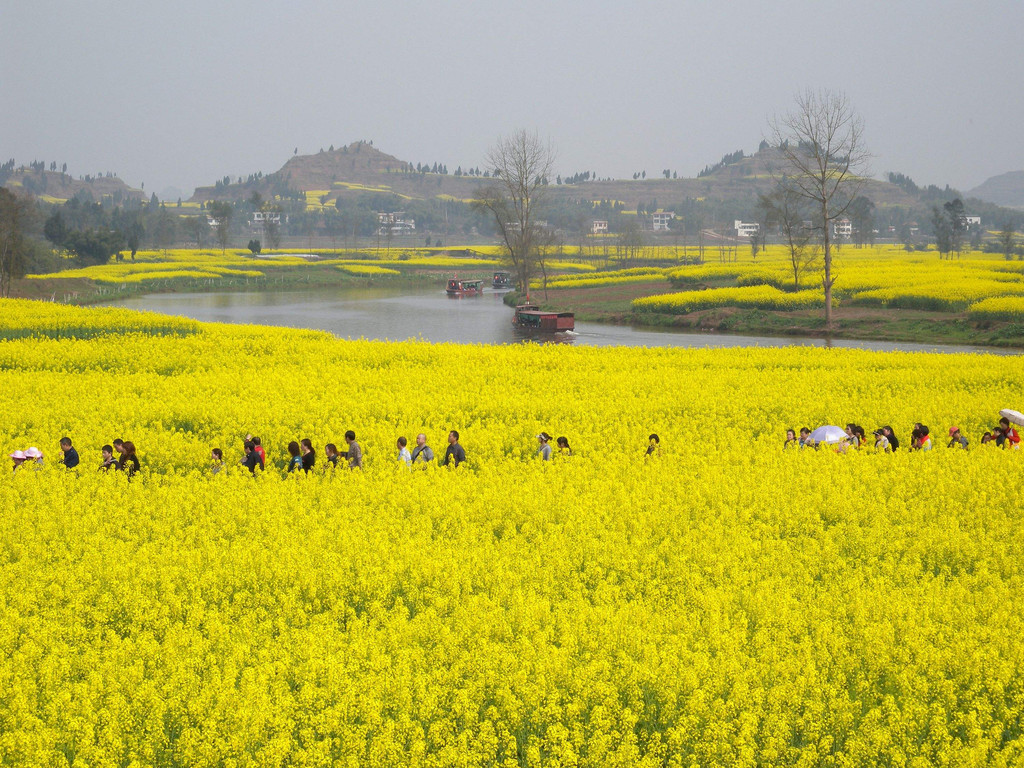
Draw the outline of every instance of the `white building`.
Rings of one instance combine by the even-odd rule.
[[[760,231],[760,224],[756,222],[744,222],[740,220],[734,220],[734,229],[737,237],[742,237],[747,238],[756,237]]]
[[[981,228],[981,216],[964,216],[964,222],[965,228],[969,231],[973,231]]]
[[[843,218],[835,221],[833,225],[833,234],[837,237],[851,238],[853,232],[851,219]]]
[[[652,227],[653,231],[669,231],[670,227],[670,223],[674,218],[675,214],[672,212],[667,212],[659,211],[652,214]]]
[[[592,223],[592,234],[596,235],[601,234],[608,234],[608,221],[604,220],[594,220]]]
[[[414,219],[407,219],[404,212],[399,211],[395,212],[378,212],[379,234],[384,235],[389,231],[393,234],[412,234],[415,230],[415,223]]]

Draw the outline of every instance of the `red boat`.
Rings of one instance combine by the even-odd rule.
[[[523,329],[556,332],[574,330],[574,313],[568,312],[557,312],[541,311],[538,306],[530,304],[516,306],[512,322],[515,327]]]
[[[446,293],[450,296],[465,296],[478,295],[483,293],[483,280],[461,280],[457,278],[453,278],[448,281],[446,289]]]

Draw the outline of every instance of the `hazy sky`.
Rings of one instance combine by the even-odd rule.
[[[562,175],[586,170],[621,178],[640,170],[656,175],[667,167],[689,177],[732,150],[754,151],[767,130],[767,117],[791,109],[795,92],[807,87],[843,90],[862,117],[875,175],[902,170],[920,183],[970,188],[992,175],[1024,168],[1024,1],[980,0],[972,4],[942,0],[723,2],[541,2],[537,0],[428,2],[319,0],[130,3],[99,0],[0,0],[0,160],[66,162],[74,176],[114,170],[130,184],[158,192],[172,185],[188,193],[223,176],[275,171],[292,155],[362,139],[406,161],[479,166],[489,144],[517,128],[535,129],[555,146]]]

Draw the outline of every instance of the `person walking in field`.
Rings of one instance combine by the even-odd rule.
[[[891,447],[889,441],[882,428],[879,428],[873,432],[875,439],[874,447],[877,452],[891,452]]]
[[[37,447],[29,447],[25,452],[26,461],[32,465],[35,469],[41,469],[44,462],[44,455]]]
[[[59,444],[63,455],[61,462],[66,468],[70,469],[76,467],[80,462],[80,458],[77,451],[72,445],[71,439],[67,437],[62,437]]]
[[[136,449],[133,442],[129,441],[125,441],[122,446],[123,453],[118,463],[118,469],[125,471],[130,479],[140,470],[140,462],[136,453]]]
[[[645,454],[646,457],[657,456],[661,455],[660,437],[656,434],[651,434],[649,437],[649,444]]]
[[[890,449],[894,451],[899,448],[899,441],[893,431],[891,426],[887,425],[881,428],[881,430],[886,438],[887,438]]]
[[[1010,422],[1008,418],[1002,417],[999,422],[1005,441],[1005,447],[1012,448],[1017,448],[1021,442],[1021,438]]]
[[[97,471],[108,471],[113,468],[116,469],[117,461],[114,457],[114,446],[107,444],[101,447],[102,462]]]
[[[347,459],[349,468],[353,469],[362,467],[362,452],[361,447],[357,441],[354,431],[350,430],[345,433],[344,438],[348,446],[348,450],[343,454]]]
[[[213,448],[211,451],[211,473],[215,475],[223,471],[224,467],[224,462],[222,449],[218,448]]]
[[[25,451],[19,449],[8,455],[13,459],[13,471],[16,471],[23,466],[26,459]]]
[[[464,448],[459,442],[459,433],[453,429],[449,434],[448,439],[449,444],[442,462],[442,466],[448,466],[452,460],[456,468],[462,463],[466,461],[466,454]]]
[[[801,445],[797,438],[795,430],[791,429],[786,429],[786,438],[784,444],[784,449],[801,447]]]
[[[543,461],[549,461],[551,457],[552,449],[550,445],[551,436],[545,432],[541,432],[537,437],[540,446],[535,454],[540,456]]]
[[[411,459],[413,464],[428,464],[433,462],[435,458],[434,452],[427,443],[427,439],[425,434],[421,433],[416,436],[416,447],[412,450]]]
[[[558,449],[558,455],[566,457],[572,456],[572,451],[569,445],[567,438],[563,436],[557,438],[556,442]]]
[[[331,443],[325,444],[325,456],[331,468],[336,468],[339,460],[339,455],[336,444]]]
[[[261,470],[265,470],[265,465],[260,454],[256,452],[254,443],[250,440],[244,443],[244,451],[245,455],[240,463],[249,469],[250,473],[255,476],[257,467]]]
[[[311,471],[315,464],[316,458],[316,453],[309,438],[304,438],[300,443],[300,450],[302,455],[301,464],[302,468],[307,474]]]
[[[287,467],[287,473],[292,473],[302,469],[302,461],[300,447],[298,441],[291,441],[287,447],[290,457]]]
[[[951,448],[958,447],[967,450],[969,442],[967,438],[963,436],[959,428],[959,427],[954,426],[949,429],[950,440],[947,447]]]
[[[412,462],[412,456],[407,447],[407,440],[404,436],[400,436],[397,440],[398,456],[398,461],[403,462],[406,466],[410,466]]]

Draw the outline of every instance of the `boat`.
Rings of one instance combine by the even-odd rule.
[[[502,271],[494,272],[492,283],[492,287],[495,289],[510,289],[514,287],[513,279],[509,272]]]
[[[521,329],[553,332],[574,331],[574,312],[560,312],[542,311],[537,305],[529,304],[517,305],[512,322],[514,326]]]
[[[450,296],[466,296],[479,295],[483,293],[483,280],[462,280],[454,277],[447,282],[446,293]]]

